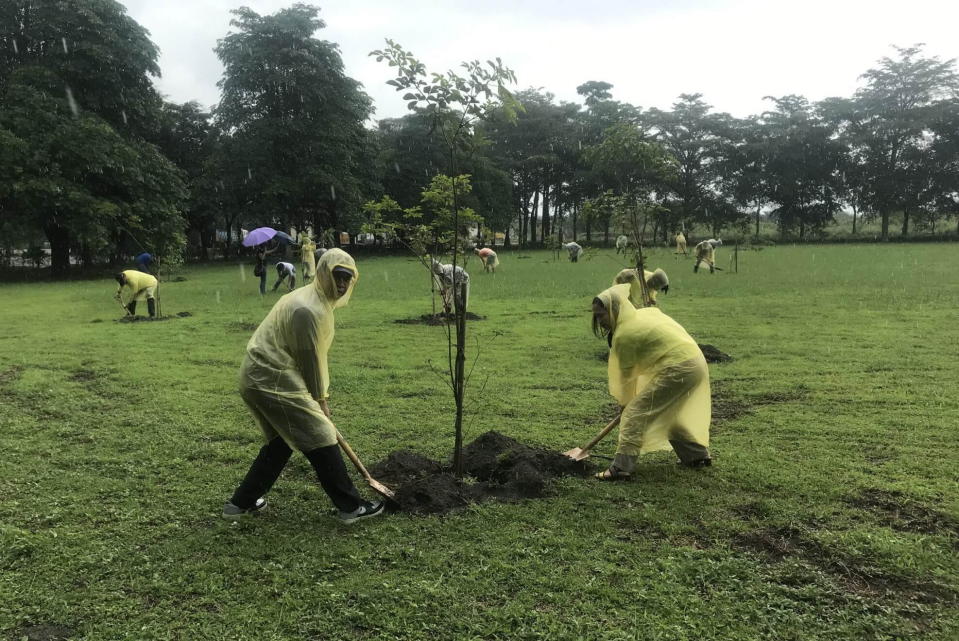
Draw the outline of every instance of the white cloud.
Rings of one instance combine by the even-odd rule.
[[[564,100],[579,101],[574,87],[590,79],[612,82],[615,98],[645,107],[667,108],[681,92],[699,92],[718,109],[741,117],[764,109],[763,95],[804,94],[813,101],[832,95],[850,95],[857,86],[857,77],[881,57],[893,53],[889,46],[927,42],[927,52],[946,58],[959,57],[959,42],[951,33],[959,17],[959,3],[930,0],[913,0],[907,4],[882,0],[807,0],[803,2],[744,0],[701,0],[626,2],[483,2],[411,0],[407,2],[333,0],[320,4],[327,27],[316,35],[340,45],[348,74],[364,84],[377,109],[377,118],[404,115],[406,106],[386,83],[391,69],[366,55],[390,37],[414,52],[431,70],[444,71],[467,59],[499,57],[517,72],[520,87],[542,87]],[[195,100],[210,106],[219,99],[216,84],[223,70],[212,49],[229,30],[229,10],[244,3],[225,0],[127,0],[129,13],[148,29],[161,49],[159,89],[175,101]],[[245,2],[260,14],[272,13],[292,2],[262,0]]]

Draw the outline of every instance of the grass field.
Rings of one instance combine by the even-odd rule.
[[[278,295],[258,296],[250,265],[185,268],[185,281],[162,284],[162,313],[192,312],[165,322],[121,324],[111,281],[0,285],[0,639],[137,639],[830,639],[959,639],[959,495],[957,481],[959,426],[959,245],[780,247],[740,253],[739,273],[692,274],[691,262],[661,251],[649,263],[667,269],[672,285],[661,306],[697,338],[734,356],[734,362],[710,366],[719,417],[712,430],[715,467],[699,472],[677,468],[671,452],[645,456],[634,482],[617,484],[565,478],[548,498],[516,504],[483,504],[446,517],[391,516],[350,527],[337,523],[303,456],[296,456],[271,494],[271,512],[237,527],[219,520],[219,511],[259,447],[258,434],[234,388],[246,341]],[[535,445],[563,451],[591,437],[614,412],[605,388],[605,343],[589,334],[589,302],[623,265],[609,250],[576,264],[553,262],[548,252],[505,253],[496,277],[483,274],[473,261],[472,310],[488,318],[471,324],[471,353],[479,355],[471,385],[467,441],[491,428]],[[362,458],[372,462],[401,447],[445,459],[452,445],[452,403],[445,385],[430,368],[446,362],[443,329],[393,322],[430,311],[428,276],[412,259],[360,259],[361,278],[350,306],[338,313],[331,363],[333,416]],[[611,455],[616,440],[610,437],[597,453]],[[718,263],[728,269],[730,250],[721,248]]]

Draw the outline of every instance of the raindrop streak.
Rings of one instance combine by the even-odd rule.
[[[77,104],[70,89],[68,85],[65,89],[66,93],[66,97],[68,102],[69,107],[74,117],[79,117],[79,109]]]
[[[128,119],[125,110],[121,110],[121,114],[124,124],[128,124]]]
[[[221,302],[221,295],[220,290],[216,290],[216,300],[217,304],[220,304]]]
[[[400,170],[398,163],[394,162],[394,168],[396,173],[399,174],[401,173]]]
[[[335,201],[336,199],[336,195],[335,188],[332,184],[330,187],[331,199]]]
[[[245,283],[246,279],[245,269],[243,264],[239,264],[241,265],[238,265],[240,274],[241,282]]]
[[[388,273],[387,271],[383,271],[384,281],[388,282],[389,278]]]
[[[248,167],[248,179],[252,179],[252,174],[251,169],[252,168]]]
[[[16,39],[13,39],[12,41],[13,49],[15,54],[19,54],[18,46],[17,43]]]
[[[64,53],[67,54],[69,53],[66,38],[62,36],[61,40]]]

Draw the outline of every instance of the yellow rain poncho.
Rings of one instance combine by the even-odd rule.
[[[630,456],[671,448],[670,440],[708,446],[711,411],[709,376],[706,362],[698,345],[678,323],[655,307],[635,309],[628,299],[630,286],[623,284],[609,288],[597,296],[609,312],[613,334],[608,364],[609,390],[623,408],[617,453]]]
[[[303,276],[304,280],[308,280],[316,275],[316,260],[315,256],[316,244],[307,236],[301,239],[301,260],[303,264]]]
[[[304,452],[336,443],[335,428],[325,415],[318,401],[328,397],[329,377],[327,355],[334,336],[334,309],[347,305],[359,275],[353,258],[340,249],[331,249],[321,257],[313,286],[303,287],[281,297],[257,329],[248,343],[246,356],[240,372],[240,392],[268,441],[280,435],[292,447]],[[354,276],[346,293],[342,297],[337,296],[333,272],[338,266],[352,270]]]
[[[682,232],[677,233],[675,240],[676,242],[676,253],[680,253],[687,254],[687,242],[686,238]]]
[[[715,256],[715,248],[713,243],[707,239],[695,245],[697,263],[697,267],[700,261],[706,262],[710,267],[714,266]]]
[[[624,269],[618,273],[613,282],[613,285],[622,284],[630,284],[630,290],[629,300],[638,308],[644,307],[642,295],[642,285],[637,277],[638,269]],[[644,269],[644,274],[648,292],[650,299],[653,304],[657,304],[656,296],[658,292],[662,290],[669,285],[668,279],[666,273],[661,269],[656,269],[654,273]]]
[[[126,270],[122,272],[125,284],[118,287],[117,294],[120,298],[122,304],[125,306],[134,301],[142,299],[144,296],[148,299],[153,299],[158,282],[154,276],[137,270]]]

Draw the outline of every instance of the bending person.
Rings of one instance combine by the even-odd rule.
[[[146,297],[149,315],[152,319],[156,314],[155,291],[159,282],[153,275],[135,270],[126,270],[115,275],[115,279],[119,285],[114,297],[127,309],[131,316],[135,316],[137,300]]]
[[[562,244],[562,247],[567,250],[569,254],[569,258],[570,262],[578,262],[578,260],[581,256],[583,252],[583,248],[579,244],[575,242],[571,242]]]
[[[276,268],[278,277],[272,289],[275,292],[280,285],[285,279],[289,278],[289,291],[295,290],[296,276],[295,266],[293,264],[286,262],[276,262]]]
[[[630,284],[630,291],[629,300],[637,309],[645,306],[643,301],[641,284],[638,278],[638,270],[634,268],[621,270],[614,279],[613,285],[622,284]],[[668,278],[664,270],[658,268],[653,272],[643,270],[650,301],[653,305],[657,304],[656,295],[660,291],[668,295],[669,283]]]
[[[435,282],[440,292],[445,313],[448,315],[454,312],[454,299],[457,306],[465,311],[468,305],[469,295],[469,286],[470,278],[468,273],[460,266],[455,266],[455,271],[451,264],[441,264],[433,258],[432,263],[432,270]]]
[[[688,255],[687,248],[687,241],[685,236],[682,231],[679,231],[675,238],[676,246],[676,250],[674,254],[682,253],[684,256]]]
[[[696,261],[694,267],[694,273],[698,272],[699,266],[701,262],[705,262],[709,267],[710,273],[714,273],[715,269],[715,248],[722,245],[722,239],[709,239],[701,242],[695,246],[696,256]]]
[[[676,452],[682,465],[693,467],[709,466],[712,462],[708,448],[711,411],[709,372],[705,359],[698,345],[678,323],[655,307],[635,309],[628,299],[628,285],[617,285],[600,293],[593,301],[593,329],[596,336],[606,337],[610,345],[608,364],[608,389],[623,408],[619,428],[619,442],[614,460],[608,469],[595,476],[602,480],[628,479],[635,469],[638,456],[643,453],[671,448]]]
[[[495,269],[499,264],[498,257],[495,251],[490,248],[483,248],[481,249],[475,249],[474,253],[479,256],[484,268],[484,272],[491,272],[495,273]]]
[[[330,419],[328,400],[329,377],[327,355],[334,333],[334,310],[347,305],[358,275],[354,260],[345,251],[334,249],[327,252],[319,263],[317,276],[312,287],[304,287],[279,299],[250,340],[240,374],[240,394],[262,432],[265,442],[246,475],[224,507],[222,518],[237,520],[262,510],[268,505],[264,496],[273,486],[295,449],[303,453],[309,461],[323,489],[338,510],[339,519],[347,523],[382,514],[384,502],[370,502],[361,498],[348,473],[337,442],[337,431]]]

